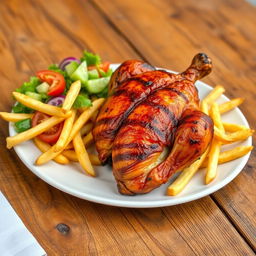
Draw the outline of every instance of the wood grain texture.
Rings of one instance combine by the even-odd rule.
[[[253,201],[253,192],[245,188],[238,194],[248,178],[251,177],[251,185],[255,184],[254,165],[251,161],[252,168],[246,167],[245,173],[227,187],[214,195],[215,202],[209,197],[179,206],[154,209],[126,209],[99,205],[75,198],[51,187],[31,173],[21,162],[13,150],[9,151],[5,147],[5,138],[7,134],[7,124],[0,120],[0,187],[25,224],[42,245],[49,255],[254,255],[251,248],[254,243],[252,235],[255,234],[255,209],[247,209]],[[183,5],[166,1],[108,1],[107,5],[102,1],[69,1],[52,0],[50,7],[47,1],[2,1],[0,7],[0,52],[1,62],[0,75],[2,79],[1,87],[2,97],[0,103],[1,110],[9,111],[12,101],[9,93],[36,71],[69,55],[79,56],[81,51],[85,48],[99,53],[105,61],[119,62],[129,58],[144,58],[156,65],[179,70],[188,64],[187,62],[195,52],[205,50],[204,45],[212,44],[211,52],[216,61],[217,70],[207,82],[212,83],[223,81],[223,77],[230,74],[231,78],[225,78],[225,83],[230,84],[228,91],[229,96],[235,96],[238,92],[232,92],[233,88],[241,92],[245,82],[250,89],[248,93],[254,93],[251,87],[253,77],[252,70],[240,61],[235,52],[230,50],[221,57],[210,38],[200,41],[198,29],[202,30],[202,22],[198,16],[201,12],[202,2],[198,5],[188,0],[189,5],[184,10]],[[226,66],[233,57],[235,68]],[[255,119],[255,113],[248,116],[252,123]],[[197,26],[192,30],[191,17]],[[224,42],[218,46],[226,51]],[[243,74],[235,76],[238,68]],[[202,37],[207,35],[207,31],[201,31]],[[254,28],[248,20],[245,25]],[[237,227],[246,240],[236,231]],[[205,14],[204,20],[211,19]],[[227,219],[226,213],[235,226]],[[153,23],[151,17],[157,17]],[[244,82],[238,83],[240,77]],[[216,2],[221,10],[222,5]],[[243,72],[249,72],[249,77]],[[247,35],[253,39],[254,35]],[[186,31],[180,32],[181,28]],[[235,181],[236,187],[232,185]]]

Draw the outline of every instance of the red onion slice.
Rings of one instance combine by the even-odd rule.
[[[65,99],[65,95],[61,95],[50,99],[47,103],[47,104],[55,106],[59,106],[62,105]]]
[[[68,57],[64,59],[60,62],[59,67],[60,69],[65,70],[65,68],[70,62],[74,62],[73,61],[78,63],[79,64],[80,64],[80,60],[76,59],[78,58],[72,57]]]

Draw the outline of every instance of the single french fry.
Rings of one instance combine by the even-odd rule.
[[[202,112],[208,115],[209,115],[209,111],[207,102],[205,101],[201,101],[201,105],[200,108]]]
[[[80,130],[88,120],[93,113],[102,105],[105,99],[103,98],[99,98],[101,99],[98,99],[92,103],[93,105],[80,115],[74,124],[70,135],[66,145],[67,145],[72,141],[75,136]],[[36,161],[37,166],[38,165],[41,165],[49,161],[59,154],[62,151],[56,152],[54,152],[54,146],[46,152],[40,155]]]
[[[62,109],[64,109],[66,111],[70,110],[72,106],[80,91],[81,87],[81,82],[82,81],[79,80],[75,81],[75,82],[71,84],[70,89],[69,89],[63,104]]]
[[[33,138],[42,133],[46,131],[57,124],[63,121],[64,119],[64,118],[53,116],[39,124],[23,132],[11,137],[7,137],[6,139],[7,143],[7,148],[9,149],[18,144]]]
[[[93,127],[93,123],[91,122],[89,122],[85,124],[80,130],[81,136],[83,136],[89,133],[89,131],[90,133]]]
[[[51,148],[51,146],[47,143],[44,142],[37,138],[34,138],[34,142],[35,144],[41,152],[45,152]],[[68,164],[70,162],[69,159],[62,154],[60,154],[53,159],[53,160],[58,163],[61,164]]]
[[[93,142],[93,136],[91,132],[89,133],[85,136],[83,138],[83,142],[86,148],[87,147]]]
[[[234,160],[243,156],[250,152],[253,148],[253,146],[240,146],[233,148],[234,149],[224,151],[219,154],[218,163],[219,164],[221,164]],[[208,159],[206,159],[202,164],[200,167],[200,168],[204,168],[206,167],[208,163]]]
[[[33,116],[33,114],[17,113],[0,112],[0,117],[6,121],[11,122],[16,122],[26,119],[31,119]]]
[[[65,150],[61,153],[65,156],[70,160],[76,162],[78,161],[78,158],[76,152],[73,150]],[[97,155],[88,153],[90,161],[92,164],[98,166],[96,165],[101,165],[101,163]]]
[[[33,109],[53,116],[62,117],[67,117],[71,115],[71,113],[67,113],[65,114],[63,109],[59,107],[58,107],[43,103],[37,100],[31,98],[24,94],[22,94],[17,92],[13,92],[13,95],[17,101],[28,107]]]
[[[167,195],[172,196],[174,196],[178,194],[182,191],[192,178],[200,167],[206,158],[207,155],[209,151],[209,149],[207,149],[202,156],[188,167],[184,169],[178,177],[167,189]]]
[[[218,161],[220,150],[221,142],[220,142],[214,138],[211,144],[208,158],[208,162],[206,174],[205,179],[205,183],[208,184],[214,180],[217,174],[217,169]]]
[[[245,98],[236,98],[234,99],[233,99],[224,103],[219,105],[219,110],[221,114],[225,113],[233,109],[243,103],[244,99]]]
[[[75,136],[73,140],[74,148],[77,155],[78,160],[80,164],[87,174],[91,175],[92,176],[96,176],[95,172],[89,158],[89,156],[87,152],[83,143],[83,141],[80,133],[78,132]]]
[[[232,143],[238,141],[244,140],[251,136],[254,132],[254,130],[249,129],[245,129],[237,131],[232,133],[226,134],[218,129],[218,127],[214,126],[214,135],[218,140],[224,144]]]
[[[59,138],[55,145],[54,150],[56,152],[58,152],[64,149],[65,146],[71,132],[76,115],[76,110],[74,109],[73,108],[71,116],[64,121],[63,129],[62,130]]]
[[[202,100],[205,102],[210,105],[218,98],[223,94],[224,91],[225,93],[225,90],[223,86],[219,85],[218,85]]]
[[[230,123],[222,122],[224,128],[226,132],[236,132],[241,130],[245,130],[249,128],[248,127],[241,125]]]
[[[98,109],[97,112],[96,110],[92,116],[91,116],[90,120],[93,122],[95,122],[96,119],[99,112]]]
[[[214,102],[211,107],[210,111],[210,115],[214,122],[214,124],[220,131],[224,133],[225,131],[222,123],[221,118],[218,107],[218,104],[215,102]]]

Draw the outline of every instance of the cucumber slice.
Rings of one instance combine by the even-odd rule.
[[[25,95],[27,95],[29,97],[39,101],[42,101],[42,96],[40,94],[32,92],[26,92]]]
[[[72,73],[78,68],[79,64],[77,62],[73,61],[69,63],[65,68],[66,71],[69,76],[71,76]]]
[[[87,65],[86,61],[85,61],[81,63],[76,70],[72,73],[70,77],[73,81],[80,80],[83,86],[84,85],[85,87],[87,80],[88,82],[88,76]]]
[[[42,83],[36,87],[36,91],[41,94],[41,93],[45,93],[44,94],[48,92],[50,85],[46,82],[44,82]]]
[[[98,69],[92,69],[94,70],[89,70],[88,73],[88,77],[89,81],[91,79],[98,79],[99,78],[99,74],[97,70]]]
[[[110,78],[111,77],[104,77],[102,78],[90,80],[87,81],[86,86],[87,91],[91,94],[95,94],[99,93],[104,90],[104,88],[108,85]]]

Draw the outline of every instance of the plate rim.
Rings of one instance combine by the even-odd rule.
[[[15,145],[14,149],[17,155],[27,168],[38,177],[44,181],[48,184],[64,192],[79,198],[93,202],[105,205],[120,207],[133,208],[150,208],[165,207],[182,204],[184,203],[193,201],[202,198],[215,192],[222,188],[229,183],[242,171],[248,160],[250,156],[251,152],[242,157],[238,165],[236,166],[235,171],[233,171],[224,179],[213,185],[205,185],[205,189],[184,197],[171,197],[172,199],[168,200],[168,199],[160,201],[131,201],[125,200],[125,194],[124,196],[124,200],[111,199],[93,195],[86,193],[73,190],[73,188],[69,188],[48,176],[43,175],[43,172],[38,171],[36,167],[32,164],[28,162],[24,155],[20,154],[19,150]],[[240,109],[236,106],[239,115],[248,128],[249,125],[247,120]],[[15,134],[13,127],[11,122],[9,122],[9,134],[10,136]],[[200,80],[196,82],[202,83],[206,87],[211,90],[214,88]],[[252,145],[252,137],[250,136],[247,140],[248,144]],[[116,67],[121,64],[111,64],[112,68]],[[164,70],[175,73],[177,72],[164,68]],[[224,95],[225,101],[230,99]],[[163,196],[170,197],[165,195]]]

